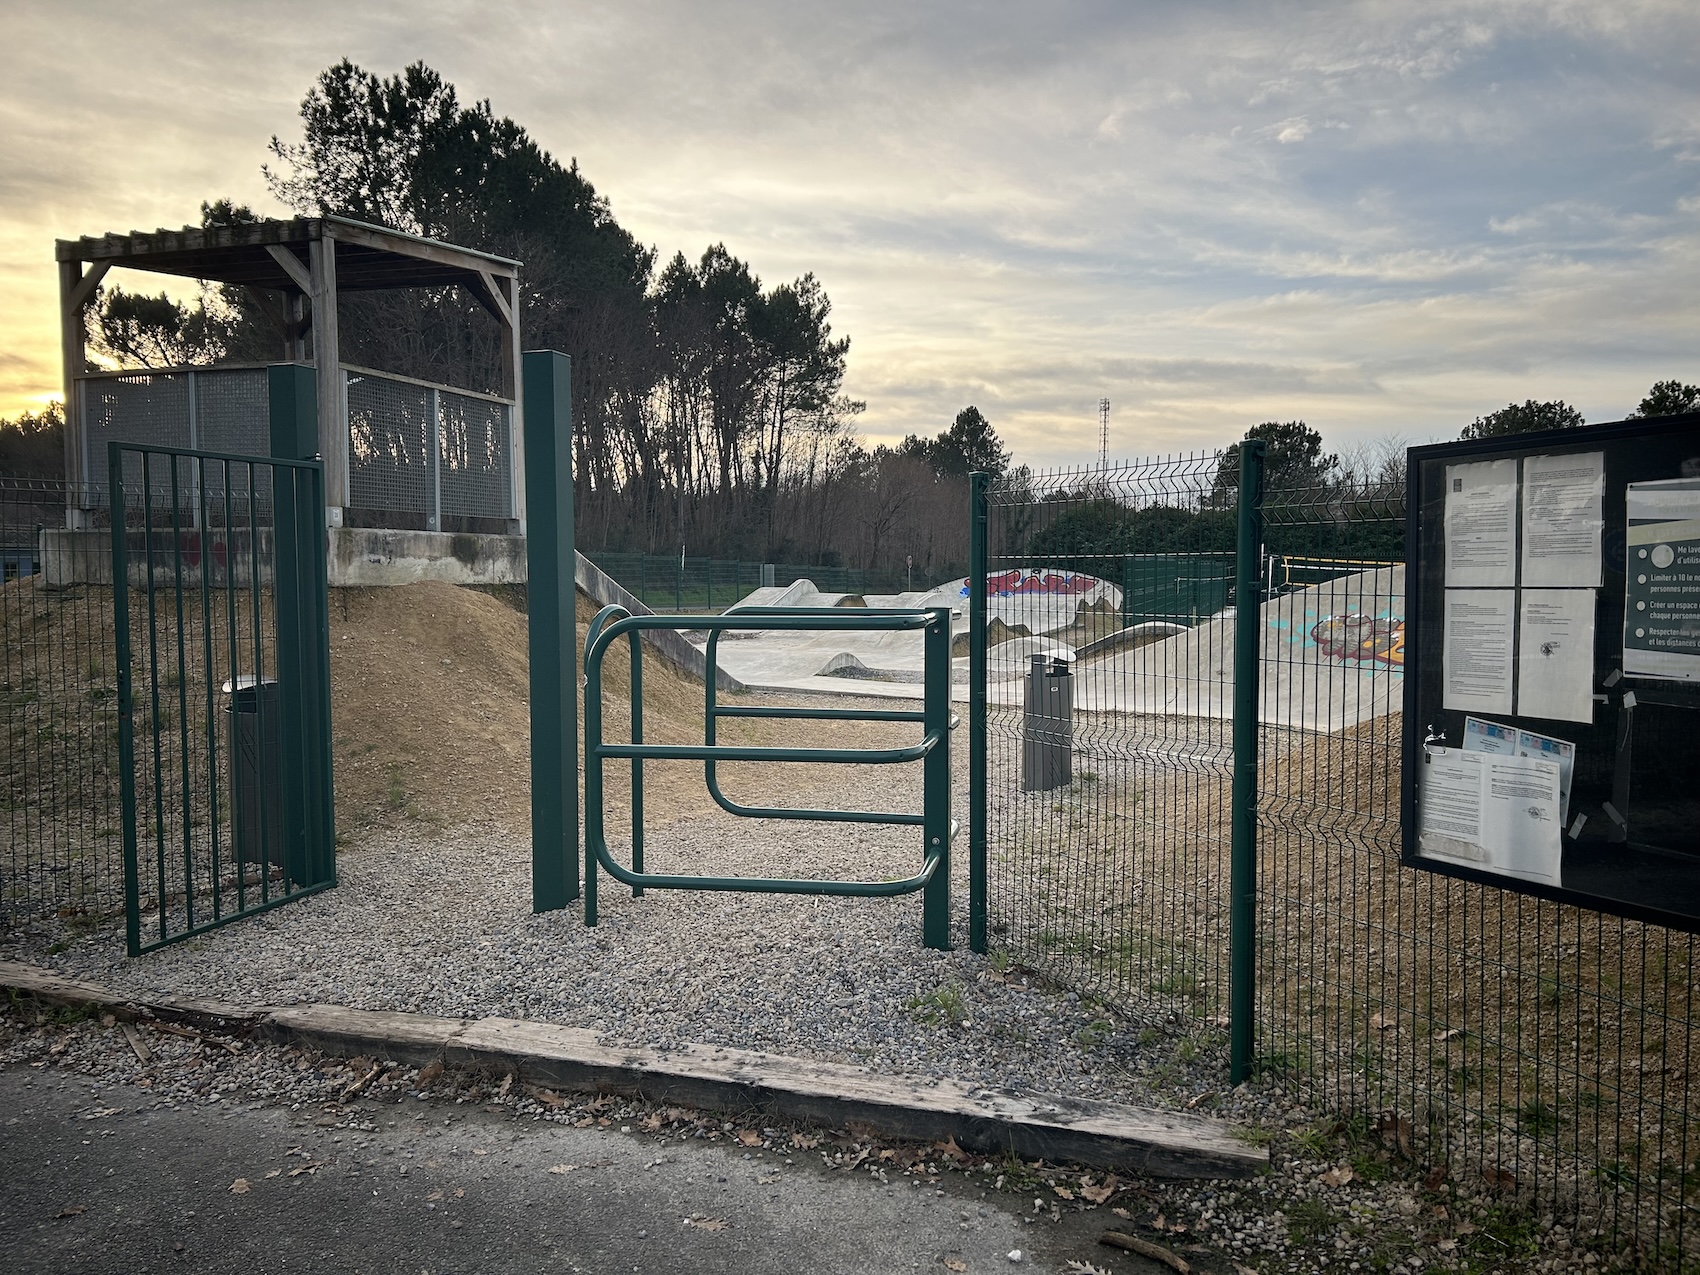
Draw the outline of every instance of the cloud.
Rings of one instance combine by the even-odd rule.
[[[443,0],[351,8],[304,0],[285,27],[258,29],[208,0],[185,0],[165,23],[137,23],[112,0],[65,7],[18,0],[0,66],[0,329],[48,391],[58,381],[52,237],[190,220],[202,199],[226,193],[267,205],[258,170],[269,135],[297,133],[296,107],[316,71],[345,55],[386,75],[418,57],[582,167],[629,229],[668,256],[723,240],[771,283],[813,270],[833,297],[835,330],[852,336],[849,391],[870,404],[861,424],[878,439],[939,430],[968,400],[979,403],[1026,461],[1062,463],[1096,454],[1096,399],[1108,393],[1126,451],[1229,441],[1258,419],[1305,417],[1333,438],[1392,430],[1421,438],[1516,398],[1565,397],[1601,419],[1664,375],[1694,379],[1700,300],[1674,282],[1695,277],[1700,105],[1692,59],[1700,24],[1691,4],[1438,0],[1304,10],[1243,4],[871,5],[643,0],[620,6]],[[28,371],[0,370],[0,415],[34,395]]]

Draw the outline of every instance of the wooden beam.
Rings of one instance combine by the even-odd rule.
[[[511,276],[517,273],[517,264],[484,254],[433,241],[391,233],[339,220],[334,225],[334,236],[338,239],[391,254],[416,258],[464,271],[471,277],[483,271],[498,276]],[[327,224],[325,234],[333,234],[333,228]]]
[[[504,328],[511,328],[513,324],[513,311],[495,279],[488,271],[480,270],[477,274],[478,283],[470,288],[474,295]],[[504,389],[504,394],[512,396],[511,389]]]
[[[313,289],[312,275],[310,270],[291,249],[275,244],[266,244],[265,250],[269,256],[281,266],[292,281],[304,293],[311,294]]]
[[[72,306],[80,308],[86,306],[110,268],[110,262],[94,262],[73,290],[70,300]]]
[[[336,267],[336,239],[326,236],[311,242],[311,266],[314,362],[316,369],[320,449],[325,473],[326,499],[331,525],[341,526],[342,512],[349,504],[349,439],[346,406],[346,386],[340,363]]]

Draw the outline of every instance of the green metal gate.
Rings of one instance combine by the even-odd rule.
[[[923,895],[923,944],[942,951],[950,948],[950,849],[958,827],[951,818],[949,736],[957,721],[950,712],[950,609],[751,608],[719,615],[679,616],[633,615],[618,605],[609,605],[592,621],[585,644],[585,922],[598,923],[598,868],[641,895],[645,888],[888,898],[919,892]],[[703,761],[707,788],[718,805],[730,814],[749,818],[914,826],[921,830],[922,863],[915,875],[894,880],[867,881],[663,874],[643,870],[643,761]],[[736,631],[920,632],[924,648],[923,709],[851,709],[764,705],[721,705],[716,702],[717,648],[723,632]],[[820,810],[747,806],[729,799],[718,784],[717,762],[880,764],[922,763],[924,796],[922,812]],[[700,746],[647,743],[643,740],[642,632],[653,628],[706,630],[704,743]],[[921,726],[922,739],[897,749],[733,746],[716,743],[716,723],[723,718],[902,722]],[[604,741],[602,660],[610,646],[623,635],[630,640],[631,742]],[[628,759],[632,762],[632,865],[628,869],[610,854],[605,827],[604,761]],[[983,932],[983,918],[977,910],[984,893],[971,865],[971,933]]]
[[[115,442],[109,444],[109,485],[128,951],[133,956],[335,884],[323,469],[317,451],[312,369],[282,365],[270,369],[271,458]]]

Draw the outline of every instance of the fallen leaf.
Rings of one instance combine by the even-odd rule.
[[[1408,1157],[1412,1154],[1412,1126],[1411,1121],[1389,1111],[1378,1118],[1377,1129],[1384,1141],[1395,1144],[1401,1153]]]
[[[441,1189],[435,1189],[426,1196],[427,1201],[434,1202],[443,1200],[445,1192]]]
[[[1115,1207],[1110,1210],[1113,1214],[1124,1219],[1131,1219],[1132,1215],[1130,1211],[1121,1207]]]
[[[1384,1014],[1378,1011],[1369,1019],[1369,1025],[1372,1029],[1383,1031],[1395,1028],[1397,1024],[1396,1019],[1387,1018]]]
[[[418,1076],[418,1084],[423,1085],[431,1084],[440,1078],[444,1073],[444,1066],[441,1060],[433,1060],[420,1069]]]
[[[1087,1262],[1071,1260],[1065,1264],[1065,1271],[1070,1275],[1111,1275],[1111,1272]]]
[[[692,1215],[684,1218],[684,1225],[711,1232],[719,1232],[727,1229],[728,1223],[723,1219],[707,1217],[702,1215]]]
[[[580,1166],[573,1164],[562,1163],[549,1167],[547,1172],[551,1174],[561,1175],[570,1173],[576,1171]]]
[[[1215,1091],[1205,1091],[1191,1098],[1185,1105],[1187,1109],[1195,1109],[1204,1103],[1214,1100],[1217,1096]]]
[[[1446,1178],[1446,1169],[1444,1165],[1435,1165],[1429,1169],[1422,1179],[1422,1187],[1428,1191],[1436,1191]]]
[[[281,1175],[284,1171],[280,1168],[274,1168],[266,1173],[264,1176],[268,1179],[274,1178]]]
[[[1484,1168],[1482,1175],[1485,1181],[1492,1187],[1498,1190],[1515,1191],[1519,1184],[1515,1175],[1508,1171],[1497,1167]]]
[[[1233,1264],[1235,1275],[1260,1275],[1257,1269],[1236,1261]]]
[[[249,1181],[245,1178],[238,1177],[231,1185],[228,1189],[231,1194],[247,1194],[251,1189]]]
[[[1453,1239],[1447,1238],[1439,1241],[1436,1245],[1437,1249],[1443,1253],[1449,1253],[1457,1249],[1457,1241]]]
[[[1446,1042],[1461,1037],[1465,1034],[1463,1029],[1452,1028],[1434,1032],[1433,1039],[1437,1042]]]
[[[1080,1193],[1082,1197],[1094,1204],[1103,1204],[1114,1194],[1119,1185],[1119,1180],[1115,1175],[1111,1175],[1100,1185],[1094,1186],[1083,1183]]]
[[[488,1150],[484,1148],[473,1148],[472,1155],[480,1157],[485,1156],[489,1154]]]
[[[953,1272],[966,1272],[968,1268],[967,1264],[963,1261],[957,1258],[951,1257],[947,1257],[942,1259],[944,1267]]]
[[[1460,1221],[1454,1229],[1456,1234],[1461,1235],[1468,1235],[1476,1232],[1478,1228],[1473,1224],[1467,1221]]]
[[[67,1218],[81,1215],[86,1212],[87,1206],[80,1204],[75,1205],[68,1205],[62,1208],[55,1216],[57,1218]]]
[[[820,1144],[820,1137],[794,1133],[790,1136],[790,1143],[794,1148],[809,1150],[817,1148]]]
[[[737,1140],[743,1145],[753,1147],[760,1146],[762,1142],[762,1135],[756,1130],[743,1129],[736,1132]]]
[[[548,1089],[528,1085],[527,1090],[530,1096],[552,1110],[556,1110],[570,1105],[565,1099]]]
[[[955,1140],[954,1135],[950,1135],[946,1140],[935,1144],[936,1149],[950,1158],[960,1163],[969,1159],[969,1155],[959,1147]]]
[[[1052,1189],[1055,1194],[1060,1198],[1064,1200],[1072,1200],[1075,1198],[1074,1193],[1071,1189],[1060,1185],[1055,1185]]]
[[[643,1119],[640,1123],[640,1127],[646,1132],[654,1133],[660,1131],[664,1124],[663,1116],[658,1111]]]
[[[453,1191],[453,1196],[457,1199],[464,1198],[466,1193],[464,1189],[456,1187]]]
[[[116,1107],[109,1108],[100,1108],[82,1117],[86,1120],[94,1120],[104,1118],[118,1113],[123,1109]]]
[[[1355,1174],[1349,1166],[1341,1165],[1318,1176],[1317,1181],[1324,1185],[1332,1187],[1341,1187],[1354,1180]]]

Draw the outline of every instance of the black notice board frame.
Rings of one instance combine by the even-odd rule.
[[[1415,447],[1408,450],[1406,551],[1407,635],[1403,697],[1401,825],[1402,865],[1690,932],[1700,932],[1700,684],[1621,675],[1627,544],[1626,484],[1700,475],[1700,413],[1688,414]],[[1446,466],[1465,462],[1595,451],[1604,452],[1601,587],[1596,591],[1593,724],[1443,709],[1444,515]],[[1485,717],[1576,744],[1575,773],[1558,886],[1418,854],[1418,786],[1426,742],[1461,747],[1465,716]],[[1651,800],[1619,763],[1620,756],[1636,757],[1636,717],[1624,712],[1624,691],[1635,692],[1634,707],[1667,716],[1655,761],[1662,767]],[[1602,803],[1628,794],[1658,817],[1644,821],[1633,808],[1619,840]],[[1577,813],[1588,816],[1578,838],[1569,835]],[[1631,747],[1625,752],[1622,735],[1627,721]]]

